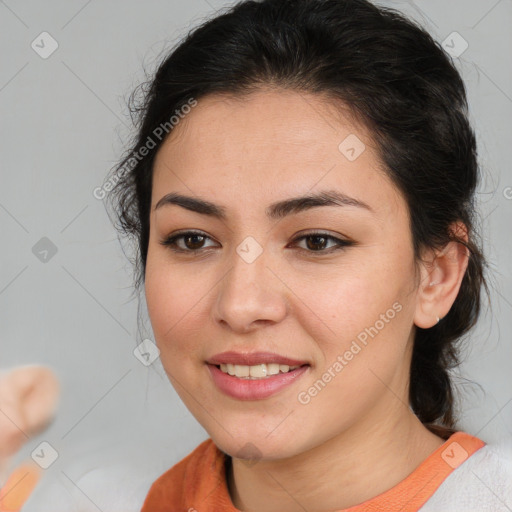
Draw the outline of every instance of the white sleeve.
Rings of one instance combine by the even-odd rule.
[[[512,512],[512,437],[495,444],[487,444],[476,452],[450,474],[433,495],[420,510],[420,512]]]

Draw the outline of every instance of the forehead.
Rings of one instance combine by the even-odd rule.
[[[211,95],[199,100],[197,106],[179,122],[158,151],[154,166],[152,208],[162,195],[170,191],[179,191],[216,198],[223,204],[244,201],[246,205],[261,202],[270,203],[289,196],[303,194],[321,189],[335,189],[373,205],[381,214],[396,213],[404,206],[401,196],[384,171],[369,131],[339,106],[321,96],[284,90],[262,90],[246,96],[237,97]]]

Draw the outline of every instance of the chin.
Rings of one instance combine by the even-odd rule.
[[[276,460],[285,459],[293,456],[301,452],[303,448],[302,443],[298,442],[296,436],[290,434],[290,432],[284,430],[279,434],[269,435],[267,430],[263,431],[256,429],[246,430],[239,435],[235,434],[233,436],[221,429],[221,431],[216,430],[208,434],[212,439],[218,448],[229,456],[246,461],[249,465],[264,460]]]

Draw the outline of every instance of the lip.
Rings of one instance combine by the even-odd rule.
[[[206,364],[209,370],[213,380],[218,389],[225,394],[233,398],[240,400],[258,400],[267,398],[275,394],[289,386],[297,380],[309,370],[310,366],[306,364],[286,373],[282,373],[264,378],[255,380],[238,378],[230,375],[223,372],[213,364]]]
[[[301,361],[293,359],[270,352],[265,352],[243,353],[231,351],[221,353],[217,354],[208,359],[206,362],[211,365],[230,364],[234,364],[250,366],[261,364],[280,364],[292,366],[301,366],[309,364],[307,361]]]

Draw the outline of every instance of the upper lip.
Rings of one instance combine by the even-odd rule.
[[[303,361],[297,360],[274,353],[265,352],[242,353],[231,351],[220,353],[209,358],[206,362],[213,365],[228,364],[244,365],[251,366],[261,364],[279,364],[293,366],[301,366],[307,364],[307,361]]]

